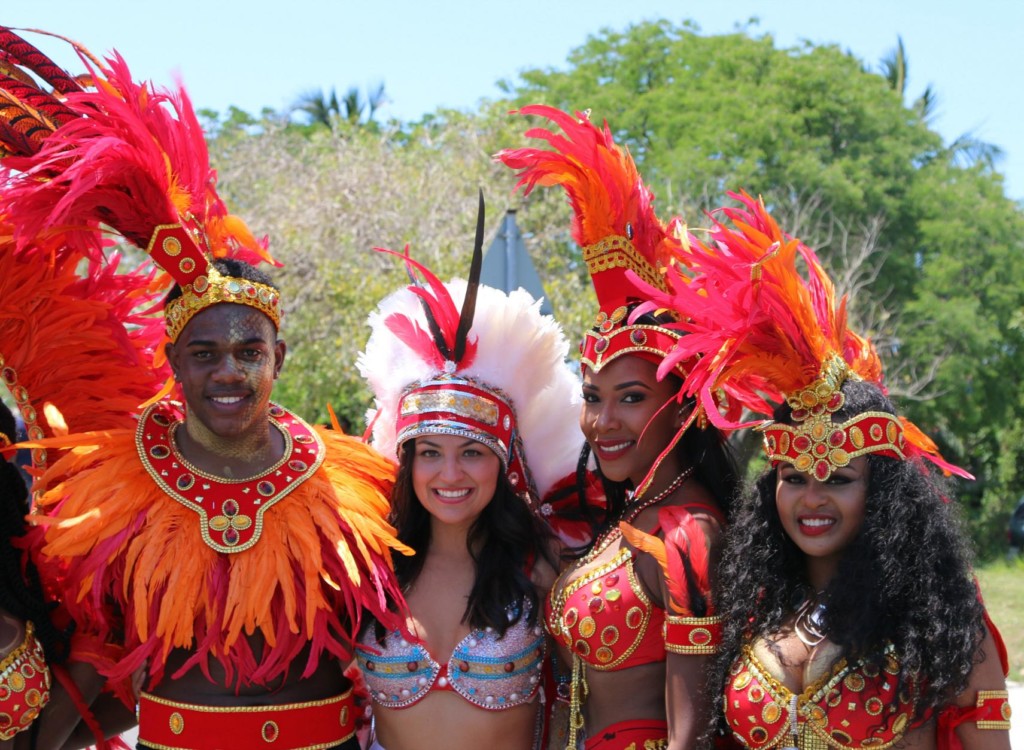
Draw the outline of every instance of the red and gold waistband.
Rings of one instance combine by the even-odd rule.
[[[322,700],[287,704],[237,707],[207,706],[177,702],[142,693],[139,700],[139,746],[163,750],[218,750],[224,748],[279,748],[293,750],[324,750],[340,744],[355,735],[356,711],[352,689],[343,694]]]
[[[618,722],[605,728],[592,737],[588,737],[584,744],[585,750],[630,750],[630,748],[641,748],[653,750],[661,750],[668,747],[668,733],[666,721],[649,719]]]

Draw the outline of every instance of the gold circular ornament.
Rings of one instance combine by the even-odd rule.
[[[785,454],[789,452],[791,441],[791,436],[789,432],[782,432],[779,437],[779,453]]]
[[[859,450],[863,448],[865,444],[865,439],[864,434],[860,427],[856,426],[857,425],[849,427],[847,434],[849,439],[855,448]]]
[[[637,629],[643,624],[644,616],[643,610],[639,607],[635,606],[629,609],[626,615],[625,621],[627,626],[632,629]]]
[[[596,631],[596,624],[593,618],[588,616],[582,619],[579,624],[579,633],[584,638],[590,638]]]
[[[183,716],[178,712],[173,712],[169,718],[169,728],[172,733],[176,735],[180,735],[184,731],[185,723]]]
[[[261,730],[261,736],[264,741],[268,743],[274,743],[279,737],[280,733],[278,725],[273,721],[268,720],[264,724]]]
[[[610,646],[615,645],[619,639],[619,632],[617,627],[610,625],[601,630],[600,641],[606,646]]]
[[[739,691],[744,690],[750,683],[752,679],[752,676],[750,672],[743,672],[737,676],[733,682],[733,689]]]
[[[850,690],[854,692],[859,692],[863,691],[866,683],[863,676],[855,672],[847,675],[844,679],[844,685]]]
[[[848,465],[850,461],[850,454],[846,451],[840,448],[838,448],[831,451],[829,455],[829,460],[832,465],[837,468],[842,468]]]
[[[574,607],[567,610],[564,614],[562,620],[563,628],[570,629],[575,626],[576,622],[578,621],[579,613],[577,609]]]
[[[837,729],[833,729],[831,732],[831,737],[842,745],[847,747],[853,744],[852,736],[847,733]]]
[[[175,257],[181,253],[182,247],[180,241],[174,237],[166,237],[162,243],[162,249],[168,256]]]

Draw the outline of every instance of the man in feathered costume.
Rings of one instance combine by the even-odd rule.
[[[201,129],[183,90],[173,94],[135,83],[119,55],[101,62],[75,45],[91,74],[89,81],[71,78],[15,33],[0,27],[0,142],[6,186],[0,204],[0,258],[5,315],[0,316],[3,374],[29,427],[37,476],[36,558],[58,587],[76,629],[72,658],[93,664],[127,705],[139,702],[140,745],[164,748],[280,747],[355,748],[352,685],[343,674],[364,609],[390,628],[402,625],[389,553],[404,549],[385,520],[394,467],[353,437],[314,428],[269,399],[287,350],[278,334],[283,304],[269,277],[247,262],[270,258],[241,221],[228,213],[216,192]],[[116,260],[105,253],[110,231],[145,250],[167,276],[141,269],[115,274]],[[157,389],[169,366],[174,378],[137,416],[135,407]],[[169,280],[161,326],[137,310],[157,308]],[[28,71],[55,87],[47,93]]]

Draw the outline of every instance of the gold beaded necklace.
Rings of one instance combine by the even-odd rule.
[[[599,536],[592,547],[578,562],[572,569],[576,569],[592,561],[622,535],[620,523],[630,524],[645,510],[659,503],[676,491],[693,473],[694,469],[691,465],[685,469],[662,491],[645,499],[637,500],[627,505],[619,521],[608,528]],[[566,750],[576,750],[578,733],[583,727],[582,705],[589,692],[585,664],[577,653],[572,651],[572,676],[570,686],[570,714]],[[559,593],[556,610],[561,618],[568,595],[569,588],[567,584]]]

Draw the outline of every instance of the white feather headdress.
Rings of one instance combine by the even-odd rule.
[[[509,404],[514,413],[513,444],[521,445],[526,483],[542,498],[553,485],[574,471],[584,439],[578,425],[581,395],[579,382],[566,363],[569,344],[556,320],[540,313],[540,304],[521,288],[508,294],[489,287],[478,285],[471,326],[467,338],[472,351],[459,362],[427,353],[410,341],[409,331],[426,332],[432,326],[424,302],[424,288],[406,287],[385,298],[368,320],[372,333],[357,367],[374,392],[376,408],[367,412],[374,446],[383,454],[394,458],[399,448],[399,410],[412,394],[443,383],[470,383]],[[437,420],[419,431],[457,432],[462,429],[473,438],[476,431],[464,423]],[[452,305],[463,305],[468,283],[460,278],[443,285]],[[402,332],[396,332],[395,321],[403,320]],[[502,456],[508,470],[513,463]],[[433,280],[435,296],[441,292]],[[403,441],[412,435],[403,430]]]

